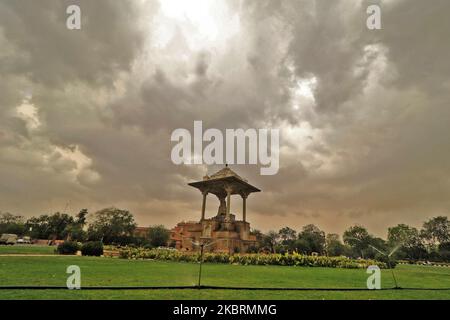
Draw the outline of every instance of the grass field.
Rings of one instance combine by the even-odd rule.
[[[81,268],[82,286],[180,286],[197,284],[198,264],[155,261],[127,260],[108,258],[65,256],[56,256],[50,257],[0,256],[0,285],[54,285],[65,286],[67,278],[66,269],[68,265],[77,265]],[[8,290],[0,290],[0,299],[450,299],[450,290],[433,290],[429,291],[407,290],[368,291],[275,291],[190,289],[126,290]],[[334,288],[340,287],[349,288],[365,288],[368,275],[365,270],[272,266],[245,266],[218,264],[203,264],[202,285],[249,287],[283,287]],[[434,288],[450,288],[450,268],[417,266],[402,266],[395,269],[398,282],[401,287]],[[382,287],[387,288],[395,286],[389,270],[382,270]]]
[[[27,244],[21,245],[18,244],[14,245],[1,245],[0,248],[0,255],[7,254],[55,254],[55,252],[56,246],[40,245],[25,245]]]

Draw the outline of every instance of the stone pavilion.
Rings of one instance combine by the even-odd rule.
[[[178,223],[176,227],[171,230],[171,237],[170,241],[175,244],[176,248],[183,251],[194,251],[199,250],[198,243],[210,244],[204,249],[210,251],[228,253],[245,253],[249,247],[256,245],[256,237],[250,233],[250,225],[247,219],[247,210],[246,205],[248,196],[252,193],[262,191],[252,185],[245,179],[241,177],[227,166],[211,176],[206,176],[200,181],[189,183],[189,185],[197,189],[201,192],[202,198],[201,217],[199,222],[184,222]],[[218,198],[219,203],[217,214],[212,217],[206,217],[206,202],[209,195],[213,195]],[[243,205],[242,210],[242,220],[237,220],[235,215],[231,211],[231,200],[233,195],[241,196]]]

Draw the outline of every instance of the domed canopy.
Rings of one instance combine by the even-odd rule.
[[[253,186],[247,182],[247,180],[241,177],[227,166],[226,167],[213,174],[210,176],[205,176],[202,181],[195,182],[189,183],[189,185],[198,189],[203,192],[211,193],[217,195],[219,198],[224,196],[228,193],[226,191],[227,189],[231,190],[231,194],[247,195],[254,192],[260,192],[261,190]]]

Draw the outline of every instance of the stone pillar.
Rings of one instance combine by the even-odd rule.
[[[242,195],[243,203],[243,221],[246,222],[246,200],[248,196],[248,194],[242,194],[241,197]]]
[[[203,221],[205,218],[206,200],[206,196],[207,198],[208,191],[202,191],[203,198],[202,205],[201,221]]]
[[[230,219],[230,209],[231,199],[231,195],[232,189],[230,188],[226,188],[227,196],[226,219],[228,222]]]
[[[225,196],[219,196],[219,195],[217,196],[220,202],[219,208],[218,209],[218,213],[216,214],[221,215],[226,215],[226,205]]]

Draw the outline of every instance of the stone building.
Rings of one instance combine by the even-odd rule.
[[[256,245],[256,237],[250,233],[250,225],[247,221],[246,210],[247,197],[254,192],[260,192],[259,189],[251,185],[227,166],[211,176],[205,176],[202,181],[189,183],[189,185],[198,189],[202,195],[202,202],[201,219],[197,222],[184,222],[178,223],[176,227],[171,230],[171,237],[170,242],[175,243],[176,248],[180,250],[191,251],[199,250],[198,244],[207,244],[205,250],[217,252],[232,253],[238,252],[245,253],[250,246]],[[209,194],[216,196],[219,202],[219,207],[215,216],[208,218],[206,216],[206,202]],[[241,196],[243,201],[242,216],[242,220],[237,220],[235,215],[231,211],[231,203],[232,195],[236,195]]]

